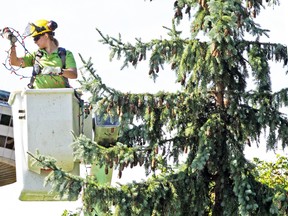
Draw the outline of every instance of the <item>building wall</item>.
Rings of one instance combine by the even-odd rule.
[[[11,108],[7,102],[9,98],[9,92],[4,91],[0,89],[0,186],[4,186],[5,185],[10,184],[16,181],[15,158],[15,152],[13,128],[13,123],[12,112]]]

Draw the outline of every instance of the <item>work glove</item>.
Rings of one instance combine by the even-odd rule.
[[[2,37],[3,37],[9,40],[12,47],[13,46],[14,46],[17,41],[17,39],[15,35],[13,35],[13,34],[9,28],[7,27],[5,27],[2,31],[1,33]]]
[[[41,74],[45,75],[49,74],[50,75],[62,75],[63,73],[63,71],[61,67],[54,67],[50,66],[46,66],[42,68],[41,73]]]
[[[39,64],[34,64],[33,69],[32,76],[35,76],[41,73],[41,68]]]

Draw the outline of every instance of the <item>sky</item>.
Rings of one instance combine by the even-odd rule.
[[[143,62],[135,68],[131,66],[127,69],[120,70],[122,62],[115,59],[110,63],[109,58],[110,48],[99,42],[100,37],[95,28],[100,29],[104,35],[117,37],[120,32],[123,41],[134,43],[136,38],[141,38],[144,42],[154,38],[165,37],[167,32],[162,26],[171,27],[171,19],[173,15],[173,1],[161,0],[147,1],[141,0],[109,0],[105,1],[97,0],[63,0],[59,1],[51,0],[46,2],[33,0],[14,0],[1,3],[1,11],[0,28],[11,27],[22,33],[28,23],[40,19],[55,20],[58,24],[55,35],[61,46],[73,52],[79,69],[82,65],[79,54],[88,60],[91,56],[94,67],[104,83],[113,88],[126,92],[156,92],[161,90],[172,91],[180,88],[174,82],[174,74],[167,71],[160,71],[159,76],[155,84],[148,76],[148,62]],[[74,202],[23,202],[18,200],[19,192],[16,183],[5,187],[0,187],[0,215],[16,215],[45,216],[60,215],[65,208],[73,210],[80,203]],[[271,30],[270,37],[267,41],[288,44],[288,27],[285,23],[288,19],[288,1],[282,0],[281,7],[270,8],[265,11],[256,20],[263,28]],[[13,91],[25,88],[30,79],[23,79],[11,73],[1,64],[5,62],[10,43],[6,40],[0,37],[0,89],[9,91]],[[284,70],[281,64],[272,66],[272,75],[273,89],[278,90],[288,85]],[[264,147],[260,147],[259,151],[249,150],[247,154],[251,156],[266,156]],[[32,52],[38,48],[28,37],[25,41],[26,48]],[[32,69],[19,69],[18,73],[24,76],[30,76]],[[127,181],[132,179],[128,171],[123,174],[122,181]],[[17,45],[18,57],[24,54],[23,48]],[[78,86],[77,82],[71,82],[74,88]],[[183,30],[183,34],[188,34],[187,27]],[[269,153],[268,157],[273,155]]]

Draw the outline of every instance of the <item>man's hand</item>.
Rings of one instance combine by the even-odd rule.
[[[13,34],[9,28],[7,27],[6,27],[2,30],[1,35],[10,41],[11,46],[14,46],[17,41],[17,39],[15,35],[13,35]]]
[[[61,75],[63,72],[61,67],[56,67],[46,66],[42,68],[41,73],[41,74],[46,75],[44,74],[48,75],[46,74],[55,75]]]

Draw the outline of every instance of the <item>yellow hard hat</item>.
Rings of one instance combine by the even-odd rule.
[[[55,30],[58,26],[56,22],[52,21],[44,20],[46,19],[40,19],[42,20],[38,20],[33,23],[30,24],[30,28],[31,36],[34,37],[38,35],[42,34],[46,32],[51,32]]]

